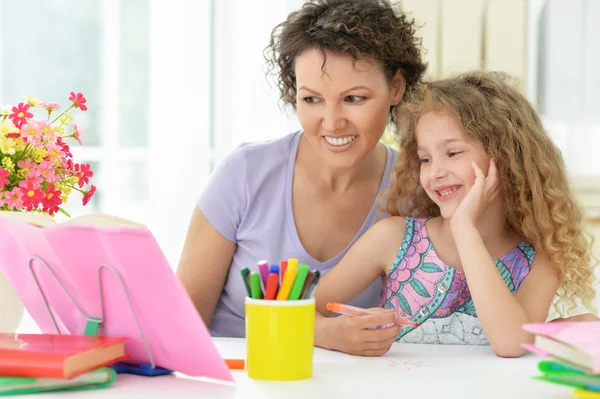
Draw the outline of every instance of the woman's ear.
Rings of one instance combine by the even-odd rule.
[[[403,75],[402,70],[398,69],[392,79],[392,92],[390,105],[395,106],[399,104],[402,99],[405,92],[406,85],[406,81]]]

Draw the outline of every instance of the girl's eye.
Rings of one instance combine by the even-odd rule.
[[[427,158],[423,158],[419,160],[421,161],[419,162],[424,163],[428,163],[431,161]]]
[[[449,152],[448,155],[449,157],[453,157],[461,153],[460,151],[455,151],[453,152]]]
[[[302,100],[308,104],[313,104],[319,102],[319,99],[315,97],[307,97]]]
[[[364,99],[365,101],[365,97],[361,96],[351,95],[353,96],[348,96],[346,97],[346,101],[350,103],[358,103],[363,101]]]

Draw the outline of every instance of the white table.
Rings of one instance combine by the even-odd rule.
[[[57,398],[130,398],[134,397],[153,398],[278,398],[325,398],[329,399],[346,398],[424,398],[533,399],[538,398],[549,399],[570,398],[573,389],[533,380],[531,376],[538,375],[537,364],[540,358],[530,354],[518,359],[503,359],[495,356],[490,347],[395,344],[391,351],[379,358],[356,357],[315,348],[313,378],[307,380],[291,382],[277,382],[257,381],[250,379],[245,371],[231,371],[237,383],[231,384],[216,383],[175,374],[157,377],[142,377],[130,375],[119,375],[114,385],[105,389],[88,391],[47,393],[43,395],[44,399]],[[227,358],[244,358],[245,339],[214,339],[222,355]],[[41,395],[21,395],[20,398],[31,397],[40,399]]]

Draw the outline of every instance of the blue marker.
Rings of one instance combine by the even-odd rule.
[[[274,273],[278,275],[279,284],[281,284],[280,268],[279,265],[271,265],[270,268],[269,274],[272,273]]]

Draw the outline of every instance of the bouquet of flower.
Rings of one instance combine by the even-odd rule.
[[[87,111],[86,100],[83,94],[71,92],[69,98],[70,106],[64,111],[56,116],[62,106],[56,102],[44,103],[30,96],[26,97],[27,102],[21,102],[16,106],[0,107],[0,211],[21,211],[46,213],[52,216],[57,212],[70,216],[60,205],[66,203],[73,189],[83,195],[83,205],[87,204],[96,191],[95,185],[87,186],[93,174],[89,164],[79,164],[74,162],[67,139],[75,139],[81,146],[83,133],[75,124],[70,124],[74,117],[68,112],[75,108],[83,111]],[[33,113],[35,107],[43,110],[45,118],[35,120]]]

